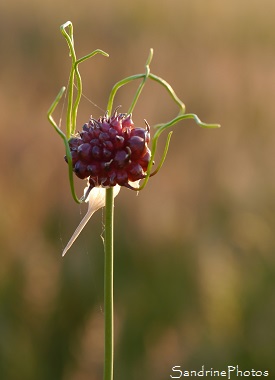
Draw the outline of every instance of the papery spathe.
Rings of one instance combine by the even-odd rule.
[[[62,256],[66,256],[65,255],[87,223],[94,213],[101,208],[105,206],[106,188],[100,187],[94,187],[89,193],[85,201],[86,202],[88,203],[88,210],[87,212],[76,229],[62,253]],[[120,190],[120,186],[116,185],[115,187],[114,185],[114,197],[118,194]],[[86,194],[88,188],[84,188],[84,194]]]

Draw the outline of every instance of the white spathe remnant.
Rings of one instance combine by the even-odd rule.
[[[67,244],[62,253],[62,256],[66,256],[65,255],[81,232],[89,220],[96,211],[105,206],[105,204],[106,188],[100,187],[94,187],[90,192],[86,200],[85,201],[89,204],[87,213],[85,215],[78,226]],[[114,197],[118,194],[120,190],[120,186],[116,185],[115,187],[114,185]],[[87,188],[85,188],[84,191],[84,195],[86,194]]]

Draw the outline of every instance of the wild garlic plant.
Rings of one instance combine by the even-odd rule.
[[[82,94],[82,82],[79,70],[80,63],[98,54],[108,57],[107,53],[98,49],[78,59],[75,52],[72,23],[68,21],[59,28],[67,42],[71,59],[71,67],[67,92],[67,111],[65,132],[58,126],[53,117],[53,112],[66,91],[65,86],[61,89],[48,111],[48,120],[64,142],[65,150],[65,159],[68,165],[69,182],[73,199],[78,203],[88,202],[88,211],[73,234],[62,254],[64,256],[93,214],[99,209],[105,206],[105,233],[104,244],[105,258],[104,281],[104,309],[105,333],[104,380],[113,380],[114,340],[113,332],[114,328],[113,315],[113,240],[114,198],[122,187],[135,191],[143,190],[151,176],[157,173],[164,163],[168,150],[172,131],[168,133],[163,155],[153,172],[153,168],[158,140],[161,134],[177,123],[185,119],[193,119],[202,128],[219,128],[218,124],[205,124],[194,113],[185,113],[185,105],[177,96],[171,86],[163,79],[150,72],[150,64],[153,57],[153,52],[151,48],[145,67],[145,72],[127,77],[116,83],[110,93],[105,114],[98,119],[90,117],[83,126],[81,131],[77,133],[77,114]],[[178,114],[168,122],[156,125],[151,129],[147,121],[145,119],[145,128],[135,127],[133,120],[133,111],[144,86],[148,80],[153,80],[164,88],[179,108]],[[118,113],[118,108],[113,111],[114,100],[118,90],[132,81],[140,81],[127,113]],[[76,194],[74,184],[74,174],[79,178],[86,181],[83,195],[80,199]],[[150,148],[150,133],[153,129],[153,134]]]

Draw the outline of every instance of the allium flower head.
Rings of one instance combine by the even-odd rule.
[[[193,113],[185,114],[185,105],[177,96],[171,86],[163,79],[151,73],[149,66],[153,56],[153,52],[151,48],[145,67],[145,73],[133,75],[121,80],[114,85],[110,93],[107,108],[111,114],[115,96],[119,88],[132,81],[141,80],[127,114],[114,112],[112,116],[107,113],[97,120],[92,118],[84,125],[79,133],[75,135],[77,120],[77,112],[82,94],[82,82],[78,67],[80,63],[98,54],[109,56],[103,51],[98,49],[80,59],[76,58],[74,44],[72,23],[69,21],[59,27],[68,44],[72,63],[68,88],[68,101],[66,127],[66,133],[63,132],[51,116],[66,90],[63,86],[48,112],[48,120],[63,140],[66,152],[65,160],[68,164],[70,185],[73,198],[78,204],[84,201],[89,204],[87,213],[83,218],[63,252],[65,254],[95,211],[105,206],[106,190],[114,187],[114,191],[108,191],[109,194],[117,195],[122,186],[138,191],[143,189],[151,176],[157,173],[163,164],[167,153],[172,131],[168,133],[166,143],[162,157],[154,172],[151,171],[157,147],[157,143],[161,134],[175,124],[184,119],[194,119],[198,125],[204,128],[218,128],[218,124],[205,124]],[[155,125],[151,148],[152,154],[148,146],[150,139],[150,128],[145,120],[145,128],[135,127],[131,115],[145,84],[148,79],[155,81],[167,90],[173,100],[179,107],[179,114],[168,122]],[[73,172],[81,179],[86,179],[88,184],[84,191],[84,195],[79,199],[75,193],[73,176]],[[77,91],[76,97],[74,94],[75,87]],[[141,179],[145,180],[139,185]]]
[[[135,127],[130,115],[115,112],[110,118],[107,114],[97,120],[90,118],[89,122],[84,125],[81,132],[77,136],[73,137],[69,140],[69,145],[72,157],[73,170],[78,178],[84,179],[88,178],[89,186],[84,198],[86,198],[91,189],[98,186],[105,187],[111,187],[117,185],[124,186],[134,190],[132,183],[145,178],[151,154],[148,144],[150,140],[150,128],[146,122],[146,129]]]

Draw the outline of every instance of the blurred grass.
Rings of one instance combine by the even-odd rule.
[[[274,373],[275,259],[274,145],[275,56],[273,31],[275,4],[270,0],[260,2],[203,0],[183,1],[119,1],[39,2],[26,0],[0,3],[0,48],[1,160],[0,239],[1,255],[0,280],[0,379],[11,380],[53,379],[60,380],[97,380],[102,378],[103,341],[103,277],[102,216],[99,212],[64,260],[60,254],[85,209],[73,203],[70,195],[62,143],[46,121],[46,111],[62,85],[66,84],[70,63],[66,44],[59,32],[59,25],[70,19],[74,24],[76,46],[79,57],[98,47],[108,52],[111,58],[97,57],[81,66],[85,95],[104,110],[111,87],[119,78],[143,71],[150,47],[155,51],[151,70],[169,81],[190,112],[196,112],[204,122],[221,122],[222,130],[201,130],[191,121],[175,127],[168,157],[162,170],[138,197],[124,188],[116,202],[116,242],[115,275],[116,351],[115,374],[118,379],[168,379],[173,365],[181,365],[187,369],[199,368],[204,364],[215,369],[237,364],[244,369],[263,369]],[[135,125],[143,125],[144,117],[151,125],[171,118],[177,110],[165,93],[154,84],[148,84],[134,114]],[[96,118],[103,112],[84,99],[79,114],[79,129],[92,113]],[[129,92],[122,90],[117,100],[124,112],[129,106]],[[56,114],[57,120],[62,112],[61,107]],[[78,183],[79,194],[83,185]]]

